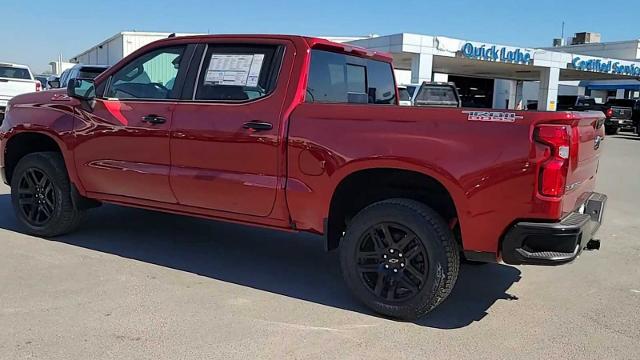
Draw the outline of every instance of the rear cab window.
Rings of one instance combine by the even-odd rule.
[[[459,97],[454,86],[452,85],[445,85],[425,84],[420,87],[414,101],[416,105],[431,106],[459,106]]]
[[[317,103],[342,103],[395,105],[397,103],[395,83],[391,64],[386,62],[358,57],[324,50],[312,49],[306,98],[306,102]]]
[[[32,78],[29,70],[25,68],[20,67],[6,66],[0,66],[0,78],[18,79],[25,80],[32,80]]]

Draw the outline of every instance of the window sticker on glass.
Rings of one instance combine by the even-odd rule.
[[[253,87],[257,86],[264,59],[264,54],[255,54],[251,55],[243,54],[212,54],[205,78],[205,84],[210,85],[248,86]]]

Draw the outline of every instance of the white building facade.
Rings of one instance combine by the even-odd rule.
[[[128,31],[126,32],[121,32],[81,53],[70,59],[71,62],[92,65],[113,65],[136,50],[152,42],[166,38],[172,33],[156,32],[142,32]],[[197,35],[195,34],[185,34],[176,34],[176,36],[180,36]]]
[[[615,58],[603,51],[595,55],[576,52],[583,49],[568,49],[564,52],[554,49],[537,49],[479,42],[440,36],[401,33],[357,40],[348,43],[373,50],[388,52],[393,56],[399,84],[405,82],[418,83],[424,81],[447,81],[455,77],[465,83],[465,78],[478,79],[493,79],[492,101],[487,105],[496,108],[523,108],[529,103],[536,103],[538,110],[555,111],[558,95],[584,95],[586,89],[580,84],[584,81],[602,81],[621,80],[635,82],[640,78],[640,63],[635,59]],[[612,54],[627,57],[633,56],[633,51],[626,49]]]
[[[597,89],[598,86],[611,86],[611,82],[625,83],[629,89],[640,89],[640,41],[576,45],[541,49],[503,45],[447,37],[406,33],[399,33],[385,36],[325,37],[329,40],[389,53],[393,56],[397,82],[401,84],[418,83],[425,81],[454,82],[458,87],[465,106],[505,109],[521,109],[533,106],[539,110],[556,111],[557,95],[590,95],[605,102],[608,96],[630,97],[637,93],[618,89],[613,91]],[[136,50],[154,41],[168,37],[170,33],[144,32],[121,32],[72,58],[70,62],[94,65],[112,65]],[[179,36],[196,34],[175,34]]]

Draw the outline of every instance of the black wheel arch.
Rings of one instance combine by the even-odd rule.
[[[451,223],[458,242],[462,245],[458,221],[458,213],[456,205],[450,192],[442,183],[433,177],[417,171],[394,168],[373,168],[353,172],[341,180],[333,193],[329,209],[328,217],[324,220],[325,249],[329,251],[338,248],[340,240],[350,221],[359,211],[376,202],[396,198],[404,198],[414,200],[429,206],[447,221]]]

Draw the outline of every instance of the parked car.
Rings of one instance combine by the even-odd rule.
[[[49,79],[49,86],[52,88],[66,88],[68,84],[69,80],[74,79],[80,78],[87,79],[93,79],[110,67],[109,66],[103,65],[88,65],[78,64],[66,70],[61,74],[59,78]]]
[[[604,104],[598,104],[593,98],[586,96],[558,96],[557,110],[562,111],[599,111],[605,113],[605,133],[608,135],[613,135],[618,133],[620,128],[631,129],[633,125],[632,117],[632,108],[630,107],[619,106],[611,102]]]
[[[620,130],[634,132],[640,135],[640,99],[616,99],[614,98],[607,101],[604,106],[604,111],[607,118],[604,124],[610,126],[610,133],[616,133]],[[614,122],[616,123],[618,130],[611,128]]]
[[[48,84],[48,77],[51,75],[47,75],[43,74],[44,75],[35,75],[34,78],[36,80],[40,83],[41,89],[46,89]]]
[[[453,107],[461,107],[461,99],[454,83],[438,82],[426,82],[426,81],[420,84],[413,84],[403,85],[403,87],[407,89],[407,92],[410,98],[411,105],[420,106]]]
[[[78,226],[86,210],[105,202],[284,230],[321,234],[326,249],[340,249],[340,264],[348,289],[369,308],[395,318],[414,319],[434,309],[449,295],[457,279],[460,259],[514,264],[557,265],[574,261],[584,249],[596,249],[600,243],[592,239],[600,224],[607,196],[593,192],[602,145],[602,112],[566,113],[399,106],[391,56],[315,38],[271,35],[224,35],[169,38],[147,45],[92,80],[70,79],[67,89],[18,96],[12,100],[4,123],[0,128],[0,174],[11,187],[12,204],[19,224],[30,234],[48,238],[70,233]]]
[[[33,76],[31,71],[28,66],[9,63],[0,63],[0,121],[3,121],[5,110],[9,101],[15,96],[26,93],[41,90],[41,85]]]

